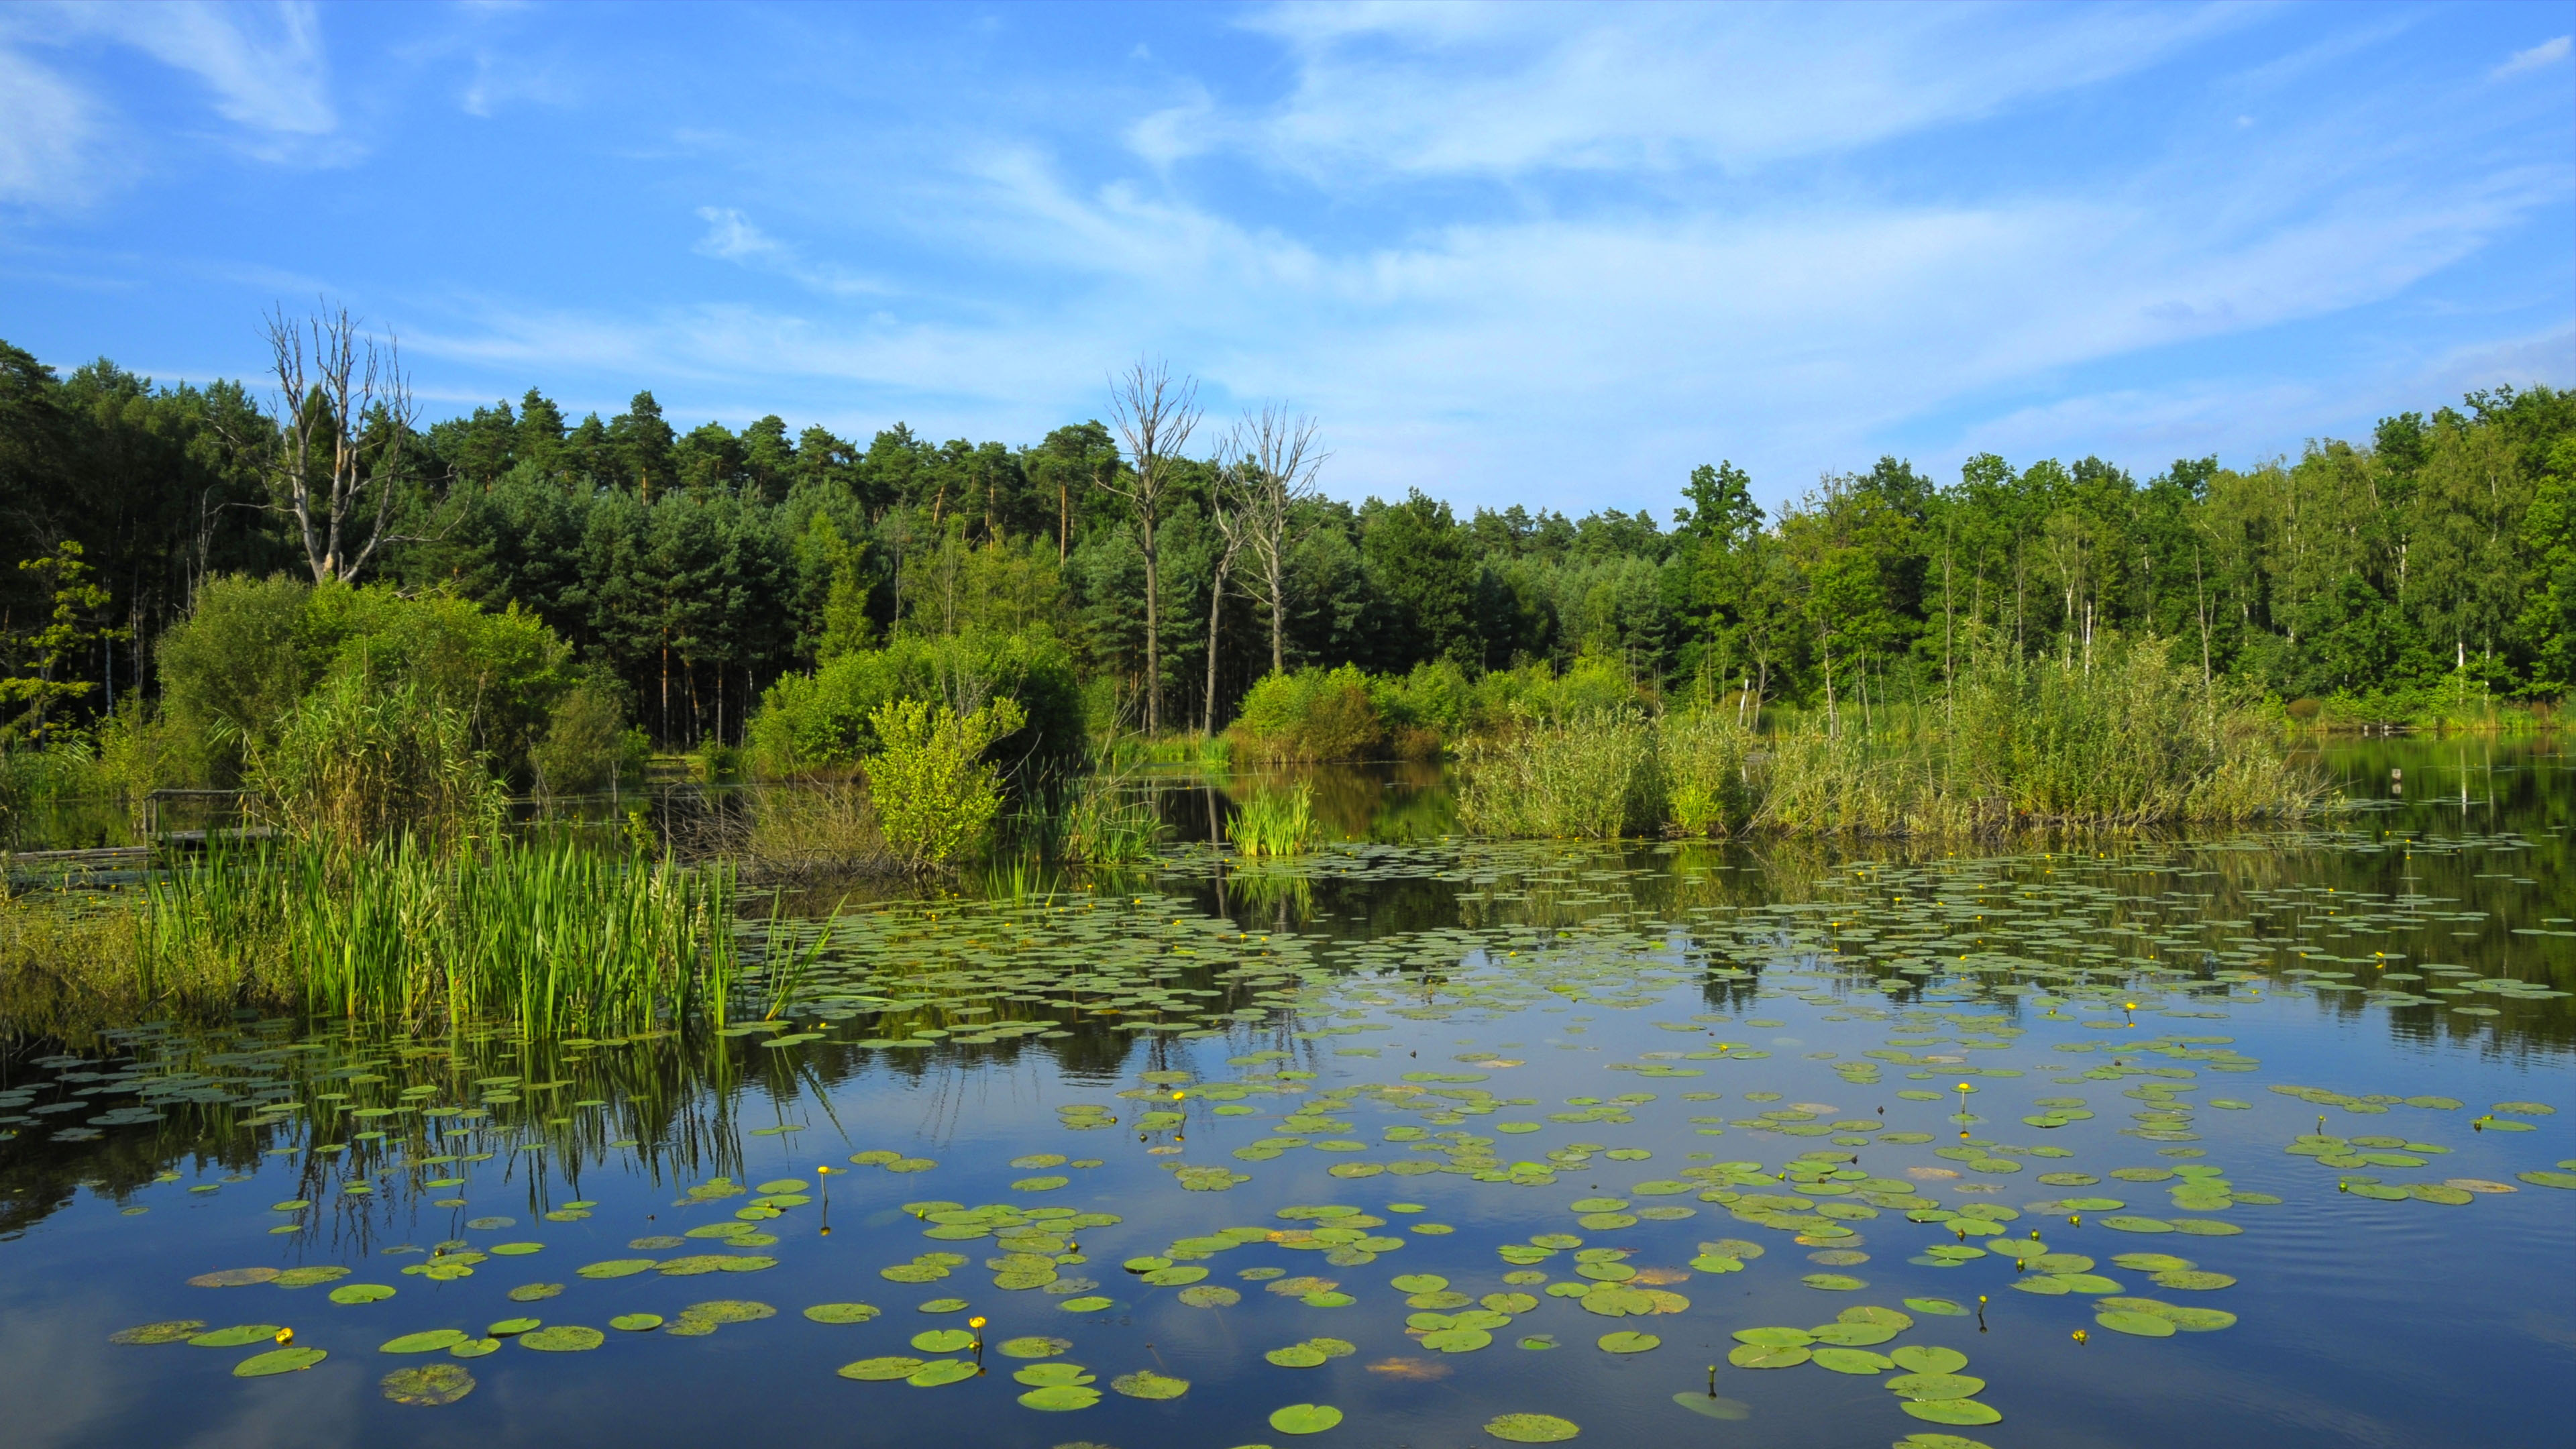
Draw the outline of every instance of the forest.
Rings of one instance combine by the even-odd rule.
[[[2518,702],[2552,706],[2576,684],[2576,397],[2544,386],[2493,389],[2243,470],[2182,458],[2147,480],[2099,460],[1972,458],[1949,480],[1892,457],[1817,481],[1771,512],[1732,463],[1680,465],[1671,511],[1457,510],[1419,491],[1351,504],[1329,496],[1328,430],[1273,410],[1239,421],[1197,415],[1184,380],[1139,367],[1123,381],[1156,385],[1030,442],[931,440],[894,421],[863,442],[767,415],[743,428],[669,421],[649,390],[613,416],[571,419],[539,390],[422,425],[392,372],[370,392],[363,338],[318,321],[266,382],[160,385],[103,359],[62,375],[0,343],[0,683],[12,748],[97,736],[123,709],[143,715],[230,687],[182,625],[227,586],[237,614],[262,581],[348,590],[357,604],[294,603],[225,648],[283,629],[322,661],[387,597],[528,624],[548,709],[576,696],[672,752],[756,742],[764,698],[817,686],[815,671],[856,652],[1016,649],[1062,680],[1059,728],[1096,737],[1224,732],[1267,674],[1348,666],[1424,698],[1496,678],[1611,672],[1639,693],[1823,710],[1923,700],[1955,677],[1968,639],[2075,668],[2115,638],[2145,643],[2200,679],[2233,681],[2302,720],[2442,722]],[[161,750],[156,784],[198,783],[223,774],[222,751]]]

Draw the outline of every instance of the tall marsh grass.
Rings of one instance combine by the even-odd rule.
[[[410,1023],[510,1017],[528,1031],[634,1031],[695,1013],[721,1021],[742,970],[734,935],[734,879],[730,865],[680,866],[556,845],[495,841],[479,847],[440,845],[407,835],[355,847],[291,844],[212,852],[173,870],[149,886],[137,968],[139,993],[151,1002],[229,982],[243,999],[290,1003],[311,1014]]]
[[[1314,812],[1313,786],[1301,783],[1293,789],[1257,793],[1242,801],[1235,816],[1226,823],[1226,831],[1241,857],[1252,859],[1293,856],[1306,853],[1319,832]]]
[[[1756,735],[1724,711],[1674,712],[1652,721],[1633,711],[1606,712],[1480,736],[1463,749],[1462,826],[1485,835],[1600,837],[1643,834],[1974,835],[2037,827],[2128,828],[2174,823],[2226,824],[2307,817],[2330,804],[2323,782],[2287,759],[2276,719],[2257,701],[2174,663],[2149,643],[2102,648],[2089,670],[1978,652],[1947,694],[1917,705],[1793,718],[1771,733]]]

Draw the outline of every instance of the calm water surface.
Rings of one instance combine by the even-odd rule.
[[[644,1038],[523,1042],[501,1031],[422,1037],[267,1021],[22,1047],[0,1064],[0,1439],[12,1444],[695,1443],[1486,1446],[1496,1414],[1556,1415],[1592,1444],[1848,1446],[1943,1433],[2010,1446],[2566,1445],[2576,1348],[2576,892],[2568,836],[2576,785],[2556,747],[2395,741],[2337,747],[2325,762],[2368,807],[2337,830],[2012,855],[1483,845],[1426,838],[1441,809],[1414,777],[1340,780],[1326,804],[1357,841],[1295,871],[1235,872],[1193,851],[1125,889],[855,906],[828,925],[820,965],[732,1020]],[[281,1328],[327,1356],[300,1372],[236,1376],[273,1342],[116,1344],[121,1330],[189,1322]],[[1739,1368],[1737,1332],[1877,1319],[1830,1367]],[[1978,1381],[1956,1426],[1909,1415],[1894,1354],[1952,1348]],[[841,1376],[845,1364],[976,1359],[914,1338],[984,1318],[982,1372],[927,1386]],[[394,1339],[514,1320],[599,1331],[389,1354]],[[470,1374],[472,1391],[439,1407],[388,1400],[386,1375],[435,1364]],[[1078,1365],[1098,1402],[1054,1412],[1022,1405],[1036,1364]],[[1340,1423],[1308,1438],[1272,1425],[1287,1405],[1330,1405]],[[1140,1371],[1188,1382],[1179,1398],[1131,1398],[1112,1382]],[[1323,1362],[1297,1368],[1265,1356],[1321,1339]],[[1003,1352],[1033,1336],[1066,1341],[1044,1360]]]

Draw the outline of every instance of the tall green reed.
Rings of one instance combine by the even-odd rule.
[[[155,999],[178,982],[230,975],[252,990],[263,984],[313,1015],[420,1023],[506,1017],[528,1030],[633,1031],[694,1014],[722,1022],[743,970],[733,933],[735,882],[730,864],[690,866],[503,839],[476,846],[443,846],[405,835],[355,846],[294,842],[219,849],[177,867],[150,885],[141,971],[144,994]]]
[[[1292,789],[1257,793],[1242,801],[1235,816],[1226,823],[1225,830],[1241,856],[1252,859],[1298,855],[1306,852],[1319,832],[1314,813],[1314,792],[1311,784],[1301,783]]]

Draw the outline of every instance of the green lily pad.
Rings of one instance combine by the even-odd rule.
[[[273,1340],[281,1330],[281,1326],[272,1324],[248,1324],[227,1327],[199,1333],[185,1340],[193,1346],[216,1348],[238,1347]]]
[[[839,1376],[860,1381],[890,1381],[908,1378],[922,1367],[922,1360],[901,1356],[889,1356],[864,1359],[843,1365],[836,1372]]]
[[[612,1317],[609,1321],[611,1328],[631,1332],[645,1332],[661,1327],[665,1321],[661,1315],[646,1313],[635,1313]]]
[[[976,1340],[975,1332],[967,1329],[941,1329],[925,1331],[914,1335],[909,1342],[911,1347],[924,1353],[937,1354],[961,1352],[971,1348]]]
[[[1419,1293],[1438,1292],[1449,1287],[1449,1280],[1443,1277],[1427,1274],[1408,1274],[1393,1278],[1389,1284],[1397,1291],[1409,1295]]]
[[[978,1374],[977,1366],[970,1361],[955,1359],[940,1359],[930,1361],[906,1377],[906,1382],[913,1387],[938,1387],[972,1378]]]
[[[2144,1337],[2171,1337],[2177,1330],[2174,1322],[2160,1315],[2124,1310],[2106,1310],[2096,1314],[2096,1322],[2102,1327],[2125,1334]]]
[[[383,1397],[396,1403],[420,1406],[438,1406],[457,1402],[473,1391],[477,1383],[468,1371],[455,1364],[432,1364],[393,1371],[379,1380]]]
[[[534,1254],[542,1250],[543,1244],[535,1242],[514,1242],[493,1245],[486,1250],[496,1256],[522,1256]]]
[[[1843,1347],[1831,1347],[1813,1350],[1813,1361],[1819,1366],[1838,1373],[1858,1375],[1883,1373],[1895,1365],[1892,1359],[1864,1349]]]
[[[590,1264],[577,1269],[576,1274],[586,1279],[601,1280],[622,1278],[649,1271],[658,1266],[657,1260],[640,1258],[611,1260]]]
[[[1420,1341],[1425,1348],[1444,1353],[1460,1353],[1476,1351],[1489,1346],[1493,1340],[1491,1332],[1482,1329],[1454,1327],[1426,1333]]]
[[[2159,1285],[2170,1289],[2194,1291],[2210,1291],[2232,1286],[2239,1280],[2226,1274],[2190,1269],[2172,1269],[2153,1274],[2153,1280]]]
[[[1084,1296],[1064,1300],[1059,1303],[1060,1310],[1073,1313],[1093,1313],[1103,1311],[1114,1306],[1114,1300],[1100,1296]]]
[[[1329,1356],[1309,1343],[1299,1343],[1266,1352],[1264,1356],[1272,1364],[1284,1367],[1301,1368],[1319,1366],[1328,1361]]]
[[[330,1291],[328,1298],[333,1303],[351,1305],[381,1301],[395,1296],[396,1290],[389,1286],[375,1284],[362,1283],[344,1285]]]
[[[380,1352],[402,1354],[436,1352],[467,1340],[469,1335],[458,1329],[437,1329],[401,1336],[380,1345]]]
[[[1662,1339],[1655,1335],[1631,1331],[1620,1331],[1604,1335],[1596,1341],[1599,1348],[1613,1354],[1631,1354],[1649,1351],[1661,1346]]]
[[[119,1331],[109,1337],[111,1343],[129,1345],[159,1345],[185,1342],[206,1328],[203,1320],[172,1320],[141,1325]]]
[[[1806,1331],[1787,1327],[1757,1327],[1735,1331],[1732,1336],[1740,1343],[1764,1347],[1805,1347],[1815,1342],[1814,1336]]]
[[[1023,1407],[1046,1412],[1067,1412],[1090,1408],[1100,1403],[1101,1395],[1096,1388],[1067,1384],[1056,1384],[1031,1389],[1018,1396],[1018,1401]],[[915,1375],[912,1381],[921,1384],[921,1375]],[[948,1377],[940,1377],[939,1382],[954,1381]]]
[[[1340,1424],[1343,1418],[1342,1412],[1333,1406],[1300,1403],[1286,1406],[1272,1412],[1268,1417],[1269,1426],[1284,1434],[1303,1435],[1324,1432]]]
[[[1954,1372],[1922,1372],[1918,1371],[1886,1380],[1884,1386],[1893,1392],[1910,1399],[1962,1399],[1972,1397],[1986,1388],[1986,1380]]]
[[[1112,1388],[1123,1396],[1147,1400],[1168,1400],[1184,1396],[1190,1387],[1190,1381],[1147,1371],[1139,1371],[1112,1379]]]
[[[246,1378],[270,1376],[309,1369],[329,1357],[326,1350],[310,1347],[289,1347],[276,1349],[253,1356],[235,1364],[231,1371],[233,1376]]]
[[[271,1282],[282,1288],[296,1288],[334,1281],[348,1275],[351,1271],[348,1267],[335,1265],[292,1268],[282,1271]]]
[[[1828,1273],[1814,1273],[1802,1276],[1801,1283],[1811,1288],[1829,1291],[1855,1291],[1869,1286],[1865,1280],[1847,1275]]]
[[[1574,1439],[1580,1432],[1579,1426],[1568,1420],[1551,1415],[1522,1413],[1498,1415],[1485,1424],[1483,1432],[1490,1437],[1512,1443],[1554,1443]]]
[[[1930,1297],[1909,1297],[1902,1300],[1906,1306],[1918,1312],[1938,1316],[1965,1316],[1970,1310],[1955,1302],[1944,1298]]]
[[[1004,1341],[997,1346],[999,1352],[1005,1356],[1017,1359],[1034,1360],[1054,1357],[1069,1351],[1073,1344],[1067,1339],[1044,1336],[1022,1336]]]
[[[469,1339],[450,1346],[447,1352],[452,1358],[469,1359],[484,1356],[497,1351],[502,1346],[499,1338],[483,1337]]]
[[[1750,1417],[1750,1406],[1730,1398],[1694,1391],[1686,1391],[1672,1395],[1672,1401],[1681,1407],[1702,1416],[1723,1421],[1740,1421]]]
[[[522,1317],[499,1320],[486,1328],[486,1336],[497,1337],[511,1336],[535,1331],[542,1326],[542,1321],[535,1318]]]
[[[517,1340],[522,1347],[543,1352],[580,1352],[596,1349],[605,1342],[605,1334],[597,1329],[575,1325],[556,1325],[523,1335]]]
[[[1910,1416],[1930,1422],[1962,1426],[1984,1425],[2000,1422],[2002,1415],[1989,1406],[1972,1399],[1950,1399],[1920,1400],[1908,1399],[1900,1405]]]
[[[804,1317],[811,1321],[828,1324],[852,1324],[868,1322],[880,1316],[880,1310],[866,1303],[844,1302],[819,1304],[807,1307],[802,1311]]]
[[[1233,1306],[1241,1301],[1241,1294],[1235,1289],[1217,1285],[1199,1285],[1183,1289],[1176,1297],[1187,1306],[1207,1308]]]
[[[1892,1351],[1889,1356],[1899,1366],[1915,1374],[1943,1375],[1956,1373],[1970,1362],[1967,1355],[1955,1349],[1934,1345],[1906,1345]]]
[[[1808,1362],[1813,1356],[1812,1350],[1803,1346],[1743,1344],[1729,1351],[1728,1362],[1739,1369],[1775,1369],[1793,1367]]]

